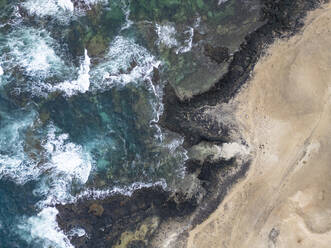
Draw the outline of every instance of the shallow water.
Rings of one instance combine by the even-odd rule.
[[[72,247],[66,235],[58,229],[55,218],[57,211],[53,204],[73,201],[80,195],[88,195],[98,197],[116,192],[128,193],[133,188],[160,182],[164,187],[176,177],[181,177],[181,166],[186,158],[185,150],[181,146],[182,140],[179,136],[165,133],[155,124],[162,112],[162,82],[152,82],[153,71],[161,69],[162,65],[161,61],[135,40],[134,29],[129,30],[131,22],[126,18],[113,27],[105,27],[113,29],[103,56],[90,57],[87,49],[77,56],[66,43],[67,35],[76,22],[88,30],[90,25],[85,24],[85,12],[98,4],[105,9],[107,4],[100,1],[89,1],[76,6],[68,0],[63,1],[44,1],[30,0],[21,3],[17,2],[6,3],[7,19],[1,28],[0,45],[1,56],[0,91],[0,182],[1,186],[0,227],[0,247]],[[120,3],[120,15],[126,15],[127,11]]]
[[[9,1],[1,0],[0,4],[2,8],[0,28],[0,248],[25,247],[72,247],[67,236],[58,228],[55,218],[57,211],[53,206],[58,203],[74,202],[79,197],[104,197],[115,192],[127,194],[142,186],[162,185],[165,189],[173,187],[184,175],[183,164],[187,158],[186,151],[182,146],[183,138],[159,127],[157,123],[163,110],[162,91],[171,70],[173,77],[183,78],[185,73],[200,65],[192,61],[191,50],[194,45],[194,29],[199,27],[202,15],[206,14],[213,4],[220,5],[223,1],[205,4],[201,1],[193,2],[152,1],[150,6],[143,1],[69,0],[43,0]],[[72,230],[73,235],[84,235],[84,230]]]

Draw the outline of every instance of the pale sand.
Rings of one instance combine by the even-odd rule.
[[[253,151],[253,162],[246,178],[234,186],[217,210],[205,221],[190,232],[187,248],[212,248],[220,247],[235,248],[304,247],[331,248],[331,5],[327,5],[323,8],[309,13],[303,32],[290,39],[276,42],[268,51],[269,55],[259,61],[255,69],[252,79],[233,102],[238,103],[237,118],[241,124],[242,132]]]

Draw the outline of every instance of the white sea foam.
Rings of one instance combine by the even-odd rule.
[[[86,235],[86,231],[82,228],[76,227],[69,231],[67,237],[59,227],[56,221],[56,215],[58,214],[58,210],[54,207],[45,207],[36,215],[38,216],[33,216],[22,221],[18,226],[19,231],[20,235],[24,237],[28,242],[39,241],[43,243],[44,247],[67,248],[75,248],[70,242],[68,237],[72,237],[76,236],[81,237]],[[120,194],[124,195],[131,196],[134,191],[142,188],[156,186],[161,186],[165,190],[167,187],[165,180],[162,180],[155,183],[135,183],[130,186],[121,188],[120,187],[116,187],[111,190],[98,190],[90,189],[86,190],[74,198],[70,201],[66,201],[67,203],[71,202],[71,203],[75,202],[80,199],[103,199],[115,194]]]
[[[184,36],[185,34],[186,38],[183,43],[184,43],[183,45],[176,50],[176,54],[181,53],[186,53],[191,51],[193,46],[194,30],[200,26],[201,21],[201,17],[197,17],[193,25],[193,27],[187,27],[189,28],[185,31],[184,32]]]
[[[118,85],[125,85],[129,83],[135,83],[150,79],[150,77],[154,67],[158,67],[160,64],[144,47],[140,46],[130,39],[119,36],[118,35],[110,45],[109,51],[105,57],[106,62],[100,64],[91,71],[91,77],[95,83],[92,88],[101,90]]]
[[[83,1],[85,5],[90,6],[98,4],[105,4],[109,2],[106,0],[83,0]]]
[[[194,28],[198,28],[200,25],[201,21],[201,17],[199,16],[198,16],[193,26]]]
[[[125,15],[125,19],[126,21],[122,27],[121,26],[121,30],[123,30],[127,29],[132,26],[133,23],[134,22],[129,19],[130,14],[130,10],[129,6],[126,6],[123,10]]]
[[[182,53],[186,53],[190,51],[191,51],[193,45],[194,29],[199,27],[201,21],[201,17],[197,17],[195,21],[192,26],[187,26],[187,29],[183,31],[179,32],[178,33],[174,25],[168,24],[163,25],[157,24],[155,25],[155,29],[158,36],[158,38],[156,42],[156,44],[160,46],[161,44],[169,48],[176,48],[175,51],[176,54]]]
[[[47,142],[44,146],[49,154],[51,155],[51,162],[55,169],[60,172],[64,172],[65,174],[75,178],[79,180],[83,184],[87,182],[90,173],[91,167],[91,162],[85,157],[84,159],[84,153],[82,147],[71,142],[68,142],[69,138],[69,134],[61,134],[57,136],[55,133],[55,127],[50,125],[50,129],[48,133]]]
[[[28,128],[32,125],[35,119],[36,114],[32,112],[23,117],[12,116],[5,118],[2,116],[0,132],[1,139],[0,140],[0,179],[4,177],[12,180],[19,184],[23,184],[31,180],[34,180],[39,177],[42,172],[40,168],[27,156],[24,150],[24,145],[23,141],[25,136],[24,134]]]
[[[64,62],[55,52],[58,48],[56,43],[45,30],[37,30],[30,28],[16,30],[7,37],[7,45],[10,49],[10,59],[5,62],[9,70],[16,67],[23,68],[25,73],[34,79],[30,82],[25,82],[15,90],[18,94],[22,91],[27,91],[32,93],[32,95],[47,97],[49,92],[62,91],[66,96],[70,97],[78,93],[84,93],[90,90],[105,90],[117,85],[123,85],[145,81],[150,81],[154,68],[158,68],[160,64],[145,48],[137,44],[133,40],[120,36],[116,37],[110,45],[109,51],[104,58],[106,62],[102,63],[91,69],[90,68],[91,62],[86,50],[83,60],[78,71],[78,75],[76,80],[66,80],[58,84],[52,85],[47,82],[47,77],[57,76],[57,78],[72,75],[75,69],[65,64]],[[155,85],[149,83],[149,88],[156,93]]]
[[[91,9],[94,5],[99,4],[107,5],[108,1],[106,0],[86,0],[76,1],[74,6],[74,1],[68,0],[29,0],[22,3],[21,6],[26,9],[29,15],[33,16],[37,16],[41,18],[51,16],[53,19],[66,24],[73,18],[81,16],[85,14],[86,9]]]
[[[166,25],[162,25],[156,24],[156,30],[158,37],[157,44],[163,44],[168,47],[170,48],[173,47],[177,47],[179,44],[176,38],[176,32],[177,34],[175,27],[170,25],[171,24]]]
[[[181,53],[186,53],[190,51],[191,51],[193,42],[194,33],[194,29],[191,27],[189,27],[188,30],[184,31],[184,35],[187,35],[188,37],[189,38],[185,39],[184,44],[181,46],[176,50],[176,54]]]
[[[48,93],[60,90],[67,96],[71,96],[77,93],[84,93],[89,90],[90,83],[89,79],[90,65],[90,59],[86,50],[83,62],[80,66],[77,79],[71,81],[67,80],[54,86],[53,86],[45,81],[49,77],[56,76],[63,77],[63,74],[70,74],[74,69],[69,67],[64,62],[55,52],[55,49],[59,49],[56,41],[52,39],[47,31],[29,28],[25,29],[20,29],[15,31],[7,37],[7,45],[10,49],[10,59],[4,62],[11,68],[19,67],[24,69],[24,73],[34,78],[33,81],[23,90],[31,92],[34,95],[47,97]],[[17,90],[22,90],[21,88]]]
[[[49,16],[53,16],[58,19],[66,22],[71,15],[74,10],[74,6],[72,2],[69,0],[29,0],[27,1],[22,3],[21,6],[26,9],[29,14],[31,15],[35,15],[41,17]]]
[[[5,78],[9,80],[2,81],[3,84],[14,83],[16,87],[12,91],[19,95],[22,92],[27,92],[34,96],[48,97],[49,92],[54,91],[53,86],[48,82],[50,77],[59,81],[69,77],[74,74],[75,68],[70,64],[66,64],[58,54],[62,51],[58,43],[50,35],[46,30],[30,28],[18,28],[7,35],[0,41],[0,53],[3,52],[9,56],[2,56],[1,64],[9,77]],[[11,73],[16,73],[15,69],[19,69],[21,73],[29,77],[19,81],[11,80],[15,77],[10,77]],[[6,50],[7,51],[1,50],[1,48]]]
[[[82,237],[86,235],[86,231],[82,228],[77,227],[72,229],[71,229],[68,234],[69,237],[73,237],[77,236],[78,237]]]
[[[57,203],[63,203],[74,199],[70,192],[70,187],[74,180],[78,181],[83,184],[87,181],[91,168],[91,162],[88,155],[84,154],[82,147],[73,143],[68,141],[70,137],[66,134],[57,134],[56,127],[52,125],[48,127],[49,131],[44,143],[45,155],[49,159],[46,163],[38,166],[44,168],[39,187],[33,192],[39,196],[45,196],[45,199],[37,203],[37,207],[42,210],[36,216],[32,216],[18,225],[21,234],[29,242],[35,241],[42,242],[44,247],[73,248],[68,238],[60,229],[56,221],[56,216],[58,212],[56,208],[52,206]],[[77,229],[73,235],[85,235],[85,230]]]
[[[42,178],[38,188],[33,192],[37,195],[41,195],[47,198],[37,204],[41,208],[45,206],[51,206],[57,203],[68,201],[73,197],[70,193],[70,188],[73,182],[75,181],[81,184],[85,184],[89,177],[92,166],[90,155],[86,152],[84,152],[82,147],[69,141],[69,136],[66,134],[57,134],[55,126],[50,125],[46,143],[43,145],[50,160],[46,163],[46,167],[49,168],[49,174],[45,177]]]
[[[18,225],[19,233],[30,243],[37,240],[42,243],[42,247],[67,248],[75,248],[70,242],[67,236],[60,229],[57,223],[56,218],[57,213],[58,215],[58,210],[54,207],[47,207],[40,211],[37,216],[33,216],[23,221]]]
[[[59,9],[59,7],[56,3],[55,1],[35,0],[31,0],[24,2],[20,5],[27,10],[30,15],[37,15],[43,17],[41,16],[49,15],[53,15],[57,13]]]
[[[54,49],[57,45],[53,38],[51,38],[48,32],[44,30],[39,30],[31,28],[21,28],[16,30],[9,34],[6,38],[6,44],[3,45],[9,48],[8,54],[11,56],[5,62],[12,68],[16,66],[20,67],[25,69],[25,73],[29,75],[38,78],[44,78],[52,75],[57,74],[59,69],[64,67],[64,63],[55,53]]]
[[[20,13],[20,10],[18,6],[12,6],[11,12],[9,13],[5,13],[6,17],[5,19],[9,21],[0,22],[0,28],[7,26],[5,25],[10,25],[12,28],[21,23],[22,21],[22,17]]]
[[[49,61],[57,58],[53,49],[49,48],[45,43],[46,42],[41,41],[34,49],[31,53],[31,60],[29,61],[23,61],[23,66],[27,68],[27,72],[33,72],[48,71],[48,70],[50,66]]]
[[[78,77],[77,80],[71,81],[66,81],[59,84],[55,86],[53,90],[60,90],[64,92],[69,97],[77,93],[84,93],[89,90],[90,84],[90,74],[89,76],[90,68],[90,59],[87,53],[87,51],[85,48],[84,59],[84,60],[80,66],[80,69],[78,73]]]
[[[228,1],[229,0],[218,0],[218,5],[220,5]]]
[[[3,69],[0,65],[0,75],[1,77],[4,73]]]
[[[174,153],[178,147],[179,147],[183,144],[184,140],[182,137],[181,138],[173,139],[167,144],[166,145],[171,153]]]
[[[38,186],[45,186],[39,189],[39,196],[45,195],[47,199],[38,203],[41,210],[37,215],[23,220],[18,226],[19,233],[29,242],[42,242],[43,247],[73,248],[68,239],[59,228],[56,222],[57,209],[47,206],[68,198],[70,185],[75,177],[82,183],[86,182],[91,168],[91,164],[88,159],[83,159],[84,155],[82,150],[79,146],[67,141],[69,136],[65,134],[56,135],[54,126],[49,127],[49,131],[44,143],[45,151],[40,151],[42,157],[49,160],[43,163],[39,160],[35,161],[27,156],[24,147],[25,135],[26,131],[35,121],[36,114],[32,113],[20,118],[13,116],[2,119],[0,134],[1,137],[0,142],[0,178],[3,177],[9,178],[19,184],[24,184],[32,180],[43,177],[42,183]]]
[[[162,140],[162,131],[156,124],[159,120],[159,118],[163,111],[162,98],[162,86],[156,85],[152,82],[152,77],[154,69],[159,69],[161,63],[143,47],[137,44],[132,40],[118,35],[110,45],[108,53],[105,57],[106,62],[98,65],[91,70],[91,81],[95,83],[91,86],[91,90],[106,90],[111,87],[118,86],[123,86],[129,83],[140,83],[144,82],[147,88],[154,96],[150,98],[150,102],[152,110],[151,124],[157,129],[155,136],[157,139]]]
[[[108,8],[109,2],[108,0],[83,0],[77,1],[71,0],[75,3],[71,18],[74,18],[87,15],[86,14],[86,10],[90,10],[96,5],[100,4],[102,7],[103,8]],[[68,21],[68,18],[67,19]]]
[[[155,139],[162,143],[163,141],[163,134],[162,130],[157,123],[159,122],[160,118],[160,117],[163,113],[164,109],[164,106],[162,102],[163,96],[163,87],[158,85],[155,86],[152,81],[151,83],[150,83],[151,86],[150,87],[156,97],[156,98],[153,103],[152,101],[151,103],[153,111],[153,116],[151,121],[150,122],[150,126],[152,126],[156,128],[156,133],[155,131],[154,137]]]
[[[172,134],[169,138],[170,134],[165,133],[166,138],[168,138],[163,141],[162,145],[166,147],[167,148],[169,152],[171,157],[177,157],[178,161],[177,163],[177,167],[175,171],[176,176],[182,178],[184,178],[186,171],[184,166],[185,162],[189,159],[188,155],[188,151],[182,146],[184,142],[184,138],[176,134],[173,138]]]
[[[158,36],[158,40],[156,41],[157,45],[161,44],[169,48],[173,48],[173,47],[177,48],[175,51],[176,54],[182,53],[186,53],[190,51],[191,51],[193,45],[194,29],[195,28],[196,28],[200,25],[201,19],[199,16],[194,23],[192,27],[189,26],[184,32],[180,33],[177,32],[175,27],[170,24],[163,25],[157,24],[155,25],[156,29],[156,32]]]
[[[155,186],[159,186],[163,188],[165,190],[167,187],[166,181],[163,179],[154,183],[150,183],[136,182],[130,185],[131,186],[121,187],[114,187],[111,189],[102,190],[96,189],[87,189],[76,196],[72,202],[76,202],[80,199],[104,199],[108,197],[113,195],[118,194],[129,196],[131,196],[132,195],[134,191],[144,188],[149,188]]]
[[[72,2],[69,0],[57,0],[58,7],[59,5],[63,10],[67,10],[72,11],[74,10],[74,6]]]
[[[23,184],[27,181],[38,177],[40,173],[37,170],[36,172],[32,166],[31,170],[30,168],[26,168],[22,158],[20,157],[10,157],[7,155],[0,155],[0,179],[3,177],[8,177],[15,181],[19,184]]]
[[[12,180],[19,184],[24,184],[32,180],[40,179],[39,187],[33,192],[37,195],[46,197],[37,204],[41,208],[65,201],[72,198],[70,191],[73,182],[81,184],[85,184],[88,179],[92,166],[92,160],[89,153],[85,152],[81,146],[70,142],[68,134],[58,134],[55,127],[50,124],[48,134],[40,143],[44,146],[38,152],[38,157],[30,157],[27,152],[25,131],[35,122],[34,115],[31,114],[21,120],[17,119],[7,122],[4,120],[0,132],[1,137],[0,142],[0,179],[4,177]]]

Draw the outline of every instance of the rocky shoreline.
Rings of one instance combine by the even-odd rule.
[[[83,228],[86,232],[85,236],[73,235],[70,240],[75,247],[162,247],[185,247],[189,230],[207,218],[217,207],[226,195],[229,188],[239,180],[244,177],[249,168],[250,160],[249,154],[241,154],[237,152],[232,156],[214,156],[214,150],[226,144],[234,143],[245,147],[246,143],[238,130],[233,112],[234,106],[228,103],[249,78],[255,65],[268,46],[277,38],[287,38],[299,32],[303,25],[303,19],[307,12],[320,6],[321,1],[313,0],[292,0],[274,1],[264,0],[263,5],[263,20],[265,24],[247,36],[239,51],[235,52],[226,74],[208,91],[185,100],[179,98],[170,84],[166,86],[164,94],[164,112],[160,121],[161,126],[184,136],[185,140],[184,144],[189,153],[198,150],[205,152],[206,156],[192,158],[187,161],[186,166],[187,172],[186,183],[176,192],[168,192],[160,187],[144,188],[135,191],[131,196],[115,195],[105,199],[96,200],[92,199],[81,199],[76,203],[56,206],[59,211],[57,218],[60,227],[65,233],[69,233],[73,228]]]
[[[325,3],[322,7],[308,13],[304,26],[299,33],[287,39],[278,39],[267,49],[266,54],[258,62],[249,81],[230,102],[236,102],[238,107],[235,112],[242,133],[251,149],[252,159],[247,176],[233,187],[215,211],[205,220],[190,231],[186,248],[207,247],[308,247],[330,247],[330,197],[325,193],[330,191],[329,143],[330,101],[330,56],[329,47],[331,38],[330,31],[331,5]]]

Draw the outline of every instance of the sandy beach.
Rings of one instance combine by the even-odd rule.
[[[302,247],[331,247],[331,148],[331,48],[331,3],[308,14],[302,32],[289,39],[276,41],[267,51],[267,55],[262,58],[256,66],[251,79],[231,103],[237,106],[236,116],[241,128],[241,132],[249,145],[253,160],[246,178],[234,186],[215,212],[201,224],[195,227],[190,233],[187,248],[215,248]]]

